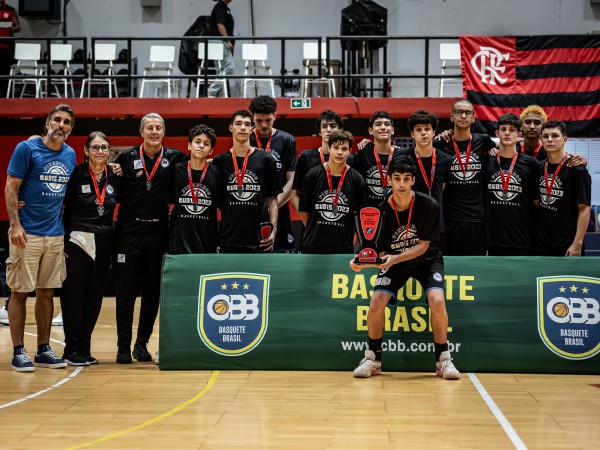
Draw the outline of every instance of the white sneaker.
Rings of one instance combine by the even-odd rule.
[[[5,305],[4,304],[1,308],[0,306],[0,323],[4,325],[9,325],[9,322],[7,309]]]
[[[372,376],[381,374],[381,362],[375,360],[375,353],[371,350],[365,350],[365,358],[362,359],[358,367],[354,371],[354,377],[361,378],[368,378]]]
[[[448,380],[453,380],[460,379],[460,372],[456,368],[452,362],[449,351],[443,351],[440,356],[440,360],[436,364],[436,375]]]
[[[55,326],[62,326],[63,324],[62,311],[60,311],[52,320],[52,325]]]

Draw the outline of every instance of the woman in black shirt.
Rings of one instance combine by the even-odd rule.
[[[118,200],[118,180],[111,168],[107,163],[110,145],[103,132],[95,131],[89,135],[85,145],[85,162],[75,167],[68,183],[64,203],[65,246],[67,277],[63,284],[60,301],[63,314],[63,324],[65,336],[65,349],[63,358],[70,365],[79,366],[99,363],[90,353],[91,336],[100,312],[107,275],[111,258],[113,229],[113,213]]]

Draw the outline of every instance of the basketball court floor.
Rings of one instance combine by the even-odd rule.
[[[160,371],[154,363],[115,364],[116,340],[114,299],[108,298],[105,302],[91,348],[101,364],[82,368],[52,369],[38,368],[32,373],[17,373],[11,369],[12,346],[8,326],[0,326],[0,449],[241,449],[262,448],[285,449],[536,449],[600,449],[600,376],[465,373],[458,359],[454,362],[464,375],[457,381],[446,381],[430,373],[390,373],[368,379],[354,379],[351,372],[221,371]],[[34,300],[29,299],[25,343],[32,357],[36,348],[36,331],[32,311]],[[53,327],[51,345],[62,356],[62,327]],[[148,346],[153,354],[158,348],[158,338],[156,334]],[[315,349],[314,358],[328,358]]]

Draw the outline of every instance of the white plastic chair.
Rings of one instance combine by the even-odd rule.
[[[265,83],[270,86],[271,96],[275,98],[274,81],[272,78],[267,79],[261,78],[251,78],[255,75],[260,75],[262,71],[264,75],[272,75],[271,67],[266,65],[266,62],[268,58],[268,48],[267,44],[258,44],[244,43],[242,46],[242,58],[244,61],[244,75],[245,77],[243,81],[243,97],[247,97],[247,87],[252,84],[257,87],[259,83]]]
[[[88,91],[87,96],[90,97],[91,85],[106,84],[108,88],[108,96],[111,97],[114,89],[114,96],[118,98],[118,92],[113,63],[117,56],[116,53],[116,44],[110,43],[96,43],[94,47],[94,56],[95,69],[100,72],[100,71],[105,70],[107,75],[96,77],[91,73],[92,67],[89,68],[90,72],[88,78],[84,79],[82,83],[80,97],[83,99],[87,84]]]
[[[208,43],[208,54],[205,59],[205,45],[203,41],[198,44],[198,58],[199,62],[198,71],[198,77],[196,83],[196,97],[199,97],[199,89],[201,84],[204,84],[205,80],[203,71],[207,70],[209,74],[208,80],[209,84],[216,83],[222,83],[223,87],[224,97],[228,97],[227,80],[224,78],[217,78],[222,72],[222,62],[224,58],[223,43],[211,42]],[[214,67],[208,66],[210,61],[214,63]]]
[[[50,51],[50,71],[54,71],[56,75],[62,75],[66,78],[56,77],[51,78],[51,84],[54,88],[57,96],[60,97],[61,95],[57,85],[62,85],[63,92],[65,98],[69,96],[69,86],[71,93],[71,97],[75,97],[73,79],[65,77],[71,75],[70,64],[72,57],[72,44],[51,44]],[[42,78],[41,82],[45,84],[46,80]],[[49,91],[47,94],[50,95]]]
[[[41,71],[41,67],[37,64],[41,56],[41,44],[37,43],[15,43],[15,56],[16,63],[10,68],[10,77],[7,92],[7,98],[11,97],[15,97],[15,89],[16,85],[22,85],[20,96],[22,98],[28,85],[33,85],[35,89],[35,97],[38,98],[41,96],[41,83],[40,79]],[[25,76],[30,78],[12,78],[17,76]]]
[[[443,97],[444,86],[446,83],[455,84],[462,84],[461,68],[460,61],[461,57],[460,52],[460,43],[440,43],[441,74],[442,76],[439,83],[439,97]]]
[[[319,57],[318,52],[319,47],[317,42],[305,42],[303,44],[304,76],[310,76],[313,67],[318,71],[320,71]],[[301,93],[301,97],[309,97],[309,85],[316,84],[325,84],[328,88],[328,97],[335,97],[336,93],[335,84],[333,79],[322,76],[325,74],[319,74],[319,78],[313,79],[304,78]],[[326,65],[327,45],[324,41],[321,45],[321,64]],[[330,64],[327,68],[328,73],[333,73],[333,69]]]
[[[176,80],[172,78],[173,72],[173,64],[175,60],[175,46],[171,45],[151,45],[149,60],[152,66],[144,68],[144,76],[149,75],[161,75],[166,78],[144,78],[141,85],[139,97],[143,99],[145,86],[152,83],[156,84],[153,97],[158,97],[158,91],[162,84],[167,86],[167,97],[171,99],[171,90],[177,95],[178,89]]]

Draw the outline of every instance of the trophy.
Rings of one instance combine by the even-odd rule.
[[[258,228],[258,232],[259,242],[266,239],[270,236],[273,229],[273,225],[269,222],[263,222],[259,224]]]
[[[378,241],[381,229],[381,225],[384,214],[376,207],[365,207],[355,214],[355,224],[357,232],[360,249],[354,260],[355,264],[374,265],[381,264],[382,261],[377,252]]]

